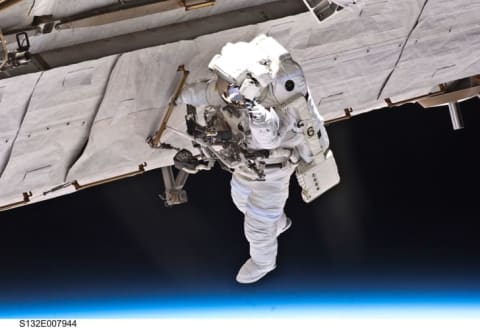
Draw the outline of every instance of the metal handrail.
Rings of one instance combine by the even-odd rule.
[[[119,175],[114,177],[108,178],[93,182],[82,185],[76,180],[75,180],[72,184],[76,191],[82,190],[93,187],[120,180],[127,178],[136,176],[145,173],[146,171],[145,169],[147,165],[147,163],[143,163],[138,166],[138,170]]]
[[[184,65],[180,65],[177,70],[178,73],[179,71],[182,75],[169,102],[163,118],[160,124],[159,129],[155,132],[154,136],[148,139],[149,145],[154,148],[158,148],[160,144],[160,140],[163,134],[167,127],[167,124],[172,114],[176,104],[176,102],[181,93],[186,82],[188,76],[190,72],[186,70]]]

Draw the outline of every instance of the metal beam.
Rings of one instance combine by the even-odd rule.
[[[136,18],[176,9],[184,7],[178,0],[168,0],[149,4],[119,10],[111,12],[109,12],[93,15],[89,17],[82,18],[60,23],[56,25],[56,29],[60,30],[98,26]]]
[[[7,63],[8,59],[8,50],[6,41],[3,36],[1,29],[0,30],[0,70],[1,70],[3,66]]]
[[[464,128],[463,120],[458,103],[454,102],[452,102],[448,104],[448,105],[451,118],[454,131],[455,130],[459,130]]]
[[[158,196],[165,201],[165,206],[171,206],[183,204],[188,202],[188,197],[186,192],[183,188],[186,182],[189,175],[187,172],[181,171],[178,172],[177,177],[175,177],[172,166],[167,167],[162,167],[161,171],[165,189],[165,193]]]
[[[67,65],[111,55],[183,40],[190,40],[199,36],[247,25],[260,23],[268,20],[280,18],[305,12],[306,8],[301,1],[276,1],[262,5],[233,11],[190,21],[151,29],[75,45],[67,47],[54,49],[38,53],[51,68]],[[30,65],[29,67],[16,69],[9,72],[11,76],[34,72],[40,70]],[[0,79],[6,77],[0,73]],[[36,39],[32,39],[33,44]]]
[[[8,8],[9,7],[14,5],[22,1],[23,0],[0,0],[0,11]]]

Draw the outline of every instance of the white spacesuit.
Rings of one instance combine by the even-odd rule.
[[[241,268],[236,278],[239,283],[251,283],[257,281],[276,267],[277,245],[277,236],[290,227],[291,222],[284,212],[284,207],[289,194],[289,184],[291,176],[299,164],[315,163],[315,159],[324,160],[328,151],[329,143],[323,121],[310,97],[304,76],[300,67],[283,47],[271,37],[260,35],[250,42],[229,43],[210,62],[209,67],[217,77],[209,81],[198,82],[185,88],[181,96],[181,102],[195,106],[206,106],[207,111],[216,111],[221,119],[210,120],[218,125],[218,121],[224,121],[230,127],[235,151],[216,153],[222,164],[232,171],[231,192],[233,202],[244,215],[244,233],[250,245],[250,258]],[[216,131],[216,127],[210,127],[206,131]],[[215,152],[213,145],[208,152]]]

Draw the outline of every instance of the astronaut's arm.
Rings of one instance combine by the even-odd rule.
[[[280,121],[279,117],[273,108],[266,108],[260,104],[254,104],[256,105],[249,109],[250,127],[252,140],[255,147],[261,149],[274,149],[279,147],[282,142],[282,137],[280,134]]]
[[[219,106],[225,104],[219,93],[217,89],[217,80],[202,81],[191,84],[186,85],[183,90],[177,102],[177,103],[188,104],[194,106],[200,106],[204,105]]]

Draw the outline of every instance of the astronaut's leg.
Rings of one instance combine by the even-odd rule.
[[[289,226],[289,221],[284,213],[284,209],[285,203],[288,197],[290,176],[293,172],[294,167],[288,167],[283,169],[274,179],[265,181],[247,181],[251,189],[246,205],[244,228],[245,235],[250,245],[250,254],[251,258],[242,266],[236,278],[239,283],[252,283],[260,279],[276,267],[276,260],[278,245],[277,238],[278,234],[286,230]],[[279,223],[284,225],[280,227]]]
[[[232,173],[231,186],[231,196],[234,203],[239,210],[245,215],[246,209],[247,201],[250,195],[251,187],[248,182],[248,181]]]
[[[247,202],[251,191],[251,187],[249,184],[249,182],[236,175],[232,175],[231,184],[231,196],[234,203],[239,210],[245,215]],[[291,225],[291,219],[287,217],[284,212],[277,222],[277,236],[287,230]]]

